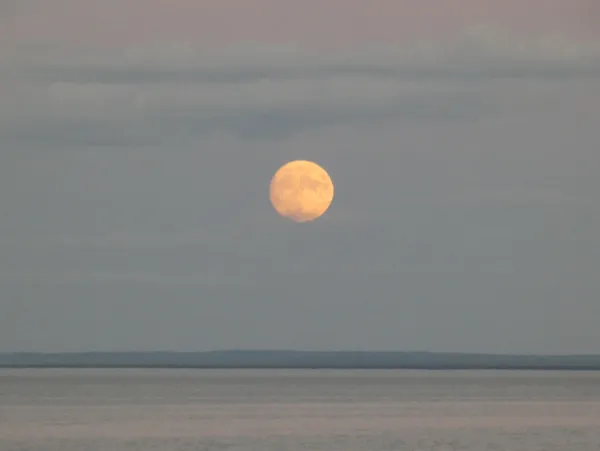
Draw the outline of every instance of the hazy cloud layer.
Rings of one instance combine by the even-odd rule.
[[[391,46],[360,46],[353,50],[308,50],[288,45],[237,45],[238,49],[207,48],[192,40],[175,46],[137,41],[128,46],[83,39],[81,45],[25,36],[24,29],[45,14],[55,26],[59,16],[37,2],[1,3],[0,14],[23,34],[13,49],[2,43],[0,50],[0,350],[141,349],[190,349],[260,347],[465,350],[470,351],[595,352],[600,336],[597,331],[600,206],[598,202],[600,161],[600,45],[595,38],[554,34],[521,34],[492,27],[473,27],[451,39],[423,39]],[[337,187],[332,210],[320,221],[299,226],[276,217],[268,203],[268,181],[279,165],[293,158],[313,159],[327,167]],[[148,1],[148,14],[157,12],[158,2]],[[105,14],[117,5],[95,6]],[[67,0],[75,15],[85,11]],[[134,2],[125,2],[125,17]]]
[[[49,145],[100,145],[157,144],[167,139],[182,139],[223,131],[258,139],[281,138],[302,131],[339,124],[365,124],[386,121],[444,121],[469,120],[510,111],[524,94],[534,103],[543,97],[544,84],[554,83],[550,90],[560,89],[560,84],[600,77],[600,43],[553,38],[529,38],[482,27],[468,32],[451,42],[408,46],[404,49],[325,54],[318,54],[281,49],[277,50],[204,53],[185,48],[134,50],[109,55],[35,54],[7,63],[3,69],[8,74],[2,111],[2,131],[6,140],[42,142]],[[507,97],[506,90],[519,91],[519,95]]]

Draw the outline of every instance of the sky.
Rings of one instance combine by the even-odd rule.
[[[600,3],[595,0],[170,0],[0,0],[0,352],[255,349],[454,351],[504,353],[597,353],[600,339],[600,177]],[[276,215],[268,200],[269,181],[279,166],[293,159],[313,160],[328,170],[337,191],[329,212],[314,222],[297,224]]]

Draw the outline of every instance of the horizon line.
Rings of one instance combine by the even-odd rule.
[[[337,354],[425,354],[452,355],[479,356],[496,356],[501,357],[505,356],[516,357],[572,357],[576,356],[595,357],[600,357],[600,353],[582,353],[578,352],[568,353],[544,353],[528,352],[524,353],[514,352],[459,351],[402,350],[359,350],[355,349],[333,350],[292,349],[280,348],[258,348],[254,349],[236,348],[225,348],[221,349],[197,350],[190,351],[166,350],[91,350],[69,351],[1,351],[0,356],[5,355],[61,355],[104,354],[194,354],[227,353],[286,353]]]

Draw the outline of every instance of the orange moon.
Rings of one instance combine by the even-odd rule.
[[[334,185],[327,171],[314,162],[303,160],[297,160],[286,163],[278,170],[273,177],[270,184],[270,200],[277,213],[296,222],[307,222],[316,219],[324,214],[328,209],[334,197]]]

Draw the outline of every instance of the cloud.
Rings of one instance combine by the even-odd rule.
[[[532,38],[487,27],[476,27],[447,42],[426,42],[395,49],[360,50],[332,54],[308,52],[290,48],[237,49],[203,52],[189,46],[140,47],[116,53],[77,54],[60,48],[42,53],[20,54],[18,60],[8,58],[2,68],[4,75],[0,88],[4,99],[0,111],[4,139],[11,142],[43,143],[47,145],[93,145],[110,146],[158,144],[170,139],[181,139],[223,131],[248,139],[279,139],[307,130],[344,124],[365,125],[390,121],[405,123],[424,120],[441,121],[471,120],[508,111],[503,94],[497,88],[504,82],[539,80],[549,83],[565,83],[574,79],[592,79],[600,77],[600,45],[595,42],[581,42],[555,36]]]
[[[226,243],[232,238],[232,234],[202,230],[194,230],[185,232],[165,233],[119,232],[115,233],[94,235],[85,235],[69,233],[60,234],[28,235],[26,242],[16,242],[8,239],[0,240],[0,248],[20,247],[37,248],[53,247],[57,246],[64,247],[99,249],[105,248],[112,249],[159,249],[167,247],[209,244],[213,245]]]
[[[96,271],[67,270],[59,271],[47,270],[34,272],[30,271],[10,272],[5,272],[0,276],[0,280],[13,283],[40,284],[51,284],[55,285],[66,284],[82,284],[97,283],[101,284],[122,283],[165,285],[179,286],[184,285],[236,285],[250,283],[237,275],[233,277],[216,271],[210,272],[205,271],[198,275],[190,275],[166,274],[162,272],[134,272],[130,271],[118,272]]]
[[[43,10],[43,3],[38,0],[0,0],[0,20],[4,19],[13,20],[18,17],[19,17]]]
[[[0,0],[0,18],[3,18],[7,16],[11,16],[17,12],[18,10],[18,5],[19,5],[17,0]]]
[[[319,78],[341,75],[410,77],[414,75],[438,78],[454,73],[460,76],[479,72],[483,69],[497,69],[498,76],[514,75],[521,76],[534,69],[564,68],[565,64],[576,64],[571,73],[580,71],[588,63],[598,63],[600,55],[600,41],[575,39],[562,34],[542,34],[530,35],[488,25],[470,26],[448,40],[422,39],[392,46],[358,46],[352,49],[332,52],[310,50],[295,46],[278,45],[262,46],[234,46],[212,50],[184,41],[166,41],[162,44],[124,46],[117,50],[91,50],[86,48],[58,46],[41,48],[34,45],[17,57],[31,69],[41,71],[29,75],[37,78],[58,81],[122,83],[171,82],[240,82],[268,78]]]

